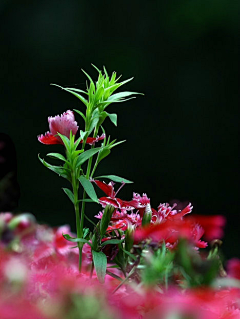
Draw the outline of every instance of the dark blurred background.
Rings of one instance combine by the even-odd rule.
[[[16,148],[18,173],[16,181],[14,176],[13,202],[8,208],[17,212],[32,212],[39,221],[55,225],[68,223],[75,229],[74,209],[60,187],[68,187],[67,182],[45,168],[37,158],[39,152],[43,158],[48,152],[63,151],[60,145],[46,146],[37,142],[37,135],[48,131],[47,117],[75,108],[84,110],[84,106],[73,96],[49,84],[53,83],[85,89],[85,78],[81,67],[95,79],[97,75],[91,63],[101,69],[104,64],[110,72],[116,71],[126,79],[134,75],[134,80],[122,89],[142,92],[146,95],[122,104],[114,104],[109,107],[108,112],[119,114],[117,129],[107,120],[105,124],[106,131],[113,138],[128,140],[113,150],[111,155],[100,165],[97,174],[114,174],[133,180],[134,184],[126,185],[120,194],[123,199],[131,200],[133,191],[140,193],[146,192],[155,208],[162,202],[171,202],[175,200],[192,203],[196,214],[224,214],[227,220],[223,249],[226,257],[240,256],[239,243],[240,239],[239,212],[238,128],[239,22],[240,2],[233,0],[174,0],[140,1],[34,0],[0,0],[0,40],[1,98],[0,131],[11,138]],[[100,206],[88,205],[88,214],[92,216],[99,212]],[[14,170],[15,163],[2,167],[5,173]],[[17,205],[19,184],[21,196]],[[80,127],[84,123],[77,117]]]

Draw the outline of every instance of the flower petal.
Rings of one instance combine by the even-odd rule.
[[[38,136],[38,141],[42,143],[47,145],[58,144],[63,144],[63,143],[60,138],[55,137],[52,133],[46,132],[45,135],[42,134]]]
[[[105,134],[103,134],[99,137],[98,135],[96,138],[92,137],[88,137],[86,141],[87,144],[92,145],[97,142],[104,139],[106,137]],[[82,140],[81,143],[83,142]]]
[[[76,135],[78,128],[77,122],[75,121],[74,114],[72,111],[68,110],[68,111],[64,113],[60,116],[58,115],[54,117],[48,117],[48,119],[50,131],[53,135],[57,135],[55,134],[59,133],[69,138],[70,136],[70,131],[72,131],[72,135]],[[60,140],[60,137],[57,136],[56,138]]]
[[[104,182],[102,182],[98,180],[92,180],[92,182],[93,182],[108,196],[112,198],[115,196],[114,188],[113,187],[114,183],[112,182],[111,182],[108,184],[107,184]]]

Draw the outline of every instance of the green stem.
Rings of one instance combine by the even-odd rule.
[[[79,231],[80,235],[79,238],[83,238],[83,229],[84,225],[85,211],[85,201],[82,202],[81,212],[80,227]],[[83,243],[79,243],[79,269],[81,273],[82,255]],[[89,179],[91,169],[92,161],[92,156],[88,161],[87,171],[86,174],[86,178]],[[98,130],[96,127],[93,138],[94,137],[96,137],[98,132]],[[83,200],[87,199],[86,198],[86,193],[84,189],[83,196]],[[94,148],[94,146],[93,144],[91,148]]]
[[[77,239],[78,238],[82,238],[83,233],[82,235],[80,224],[79,203],[78,205],[78,185],[79,185],[75,175],[75,171],[73,168],[72,177],[72,183],[74,198],[74,205],[76,217]],[[80,252],[81,249],[80,244],[82,243],[78,243],[79,253],[79,271],[81,272],[82,259],[82,255]]]

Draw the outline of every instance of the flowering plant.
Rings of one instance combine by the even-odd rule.
[[[61,161],[62,165],[53,165],[38,156],[42,164],[70,182],[72,188],[62,188],[74,206],[76,218],[76,236],[67,225],[52,229],[45,225],[39,225],[31,214],[23,214],[16,216],[10,213],[0,213],[0,276],[3,283],[0,287],[0,314],[2,319],[30,318],[51,319],[129,318],[196,319],[240,319],[240,261],[234,258],[227,264],[227,273],[221,259],[220,248],[225,218],[219,215],[211,216],[201,216],[192,214],[192,205],[161,203],[156,209],[152,208],[150,198],[145,194],[134,193],[130,200],[119,199],[119,192],[123,186],[131,181],[115,175],[94,176],[99,163],[110,154],[112,148],[123,142],[110,141],[103,127],[104,120],[108,117],[117,126],[117,114],[106,113],[106,108],[112,103],[125,101],[135,97],[136,92],[114,92],[131,79],[119,83],[115,71],[110,77],[105,68],[103,73],[95,67],[99,77],[95,83],[85,71],[89,82],[86,91],[74,88],[60,88],[76,96],[85,106],[85,113],[79,110],[73,110],[84,119],[85,127],[80,132],[73,111],[68,110],[60,116],[48,117],[49,132],[38,136],[39,142],[47,145],[62,144],[65,154],[49,152],[48,157]],[[85,204],[92,201],[101,207],[93,222],[85,212]],[[85,219],[89,220],[94,226],[92,230],[84,226]],[[98,198],[95,188],[103,192],[103,196]],[[114,183],[120,183],[118,190]]]

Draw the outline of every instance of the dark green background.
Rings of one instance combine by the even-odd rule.
[[[97,74],[90,64],[94,64],[100,68],[105,65],[109,71],[116,71],[125,78],[136,77],[125,89],[145,93],[136,99],[122,104],[111,105],[107,111],[118,113],[118,128],[107,121],[105,126],[108,134],[119,140],[126,139],[126,143],[114,149],[111,155],[99,168],[97,174],[116,174],[136,182],[123,188],[120,194],[123,199],[131,200],[133,191],[141,193],[146,192],[155,208],[162,202],[177,200],[193,203],[195,214],[224,214],[228,221],[223,249],[227,257],[240,255],[239,246],[239,208],[238,195],[239,191],[238,150],[238,123],[239,13],[240,1],[218,0],[110,1],[50,0],[0,0],[0,43],[1,97],[0,130],[10,135],[16,146],[18,162],[18,179],[21,190],[21,197],[17,211],[31,211],[39,220],[55,225],[70,223],[74,229],[74,214],[72,206],[61,189],[67,183],[42,166],[37,157],[38,152],[43,156],[48,152],[63,150],[61,146],[46,146],[38,143],[36,136],[48,130],[47,117],[75,108],[84,110],[84,106],[74,97],[50,85],[52,83],[85,88],[85,77],[81,71],[82,67],[94,78]],[[93,205],[88,207],[88,214],[93,215],[101,208]],[[77,117],[80,127],[83,122]]]

